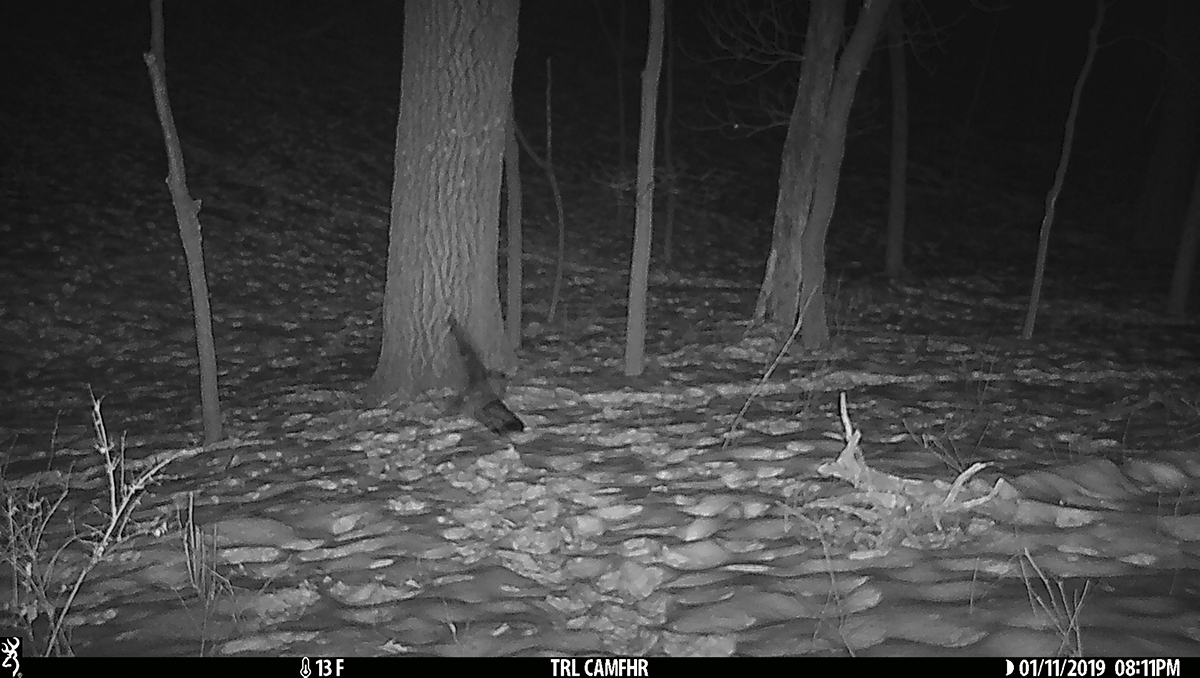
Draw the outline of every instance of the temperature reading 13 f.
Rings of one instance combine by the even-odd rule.
[[[340,658],[314,658],[312,661],[314,678],[338,678],[342,675],[344,666],[344,659]]]

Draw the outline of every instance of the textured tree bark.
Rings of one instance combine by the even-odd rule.
[[[383,314],[383,338],[377,370],[366,385],[365,396],[375,400],[413,397],[432,387],[465,386],[467,375],[449,327],[452,317],[461,325],[490,368],[509,362],[513,353],[504,336],[499,303],[497,250],[501,172],[517,36],[519,0],[408,0],[405,9],[403,63],[395,158],[389,250]]]
[[[504,167],[507,203],[506,221],[508,246],[507,251],[507,275],[506,320],[509,344],[513,350],[520,350],[523,322],[522,314],[523,294],[523,237],[522,216],[523,194],[519,168],[519,151],[516,130],[515,110],[510,102],[508,126],[506,138]]]
[[[756,318],[794,324],[800,312],[801,277],[804,273],[801,255],[801,235],[808,227],[816,185],[820,127],[824,122],[843,25],[844,0],[810,4],[810,14],[804,49],[805,53],[796,97],[783,149],[771,252],[756,308]]]
[[[641,118],[639,135],[635,234],[631,260],[624,371],[627,376],[637,376],[644,372],[644,351],[646,327],[646,304],[649,263],[652,241],[655,145],[657,126],[657,105],[662,62],[664,23],[664,0],[651,0],[647,58],[642,77]]]
[[[858,80],[889,8],[890,0],[864,0],[850,39],[839,58],[845,11],[845,0],[812,2],[799,84],[783,152],[772,246],[754,317],[794,326],[799,321],[802,344],[806,349],[822,346],[829,340],[824,292],[826,235],[836,201],[848,117]]]

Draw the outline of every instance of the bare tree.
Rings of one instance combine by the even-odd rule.
[[[1096,0],[1096,16],[1088,37],[1087,52],[1076,81],[1064,126],[1064,138],[1058,165],[1052,185],[1047,194],[1045,210],[1040,230],[1038,250],[1026,319],[1022,332],[1022,339],[1029,340],[1033,336],[1043,283],[1050,236],[1056,210],[1057,201],[1063,187],[1073,147],[1077,119],[1084,88],[1099,48],[1099,36],[1103,26],[1107,0]]]
[[[894,279],[900,276],[904,267],[903,247],[906,217],[908,149],[909,129],[907,67],[903,18],[900,4],[896,4],[891,11],[888,28],[888,55],[889,59],[892,109],[891,122],[891,145],[888,219],[885,264],[885,275]]]
[[[655,136],[657,129],[657,103],[663,55],[665,0],[650,0],[651,17],[646,61],[642,81],[641,122],[639,138],[637,195],[635,237],[631,265],[625,360],[625,374],[631,376],[640,375],[644,370],[645,321],[649,262],[652,240],[652,214],[654,182]]]
[[[1138,218],[1130,222],[1136,225],[1132,237],[1137,245],[1144,248],[1161,250],[1176,244],[1180,225],[1188,208],[1190,180],[1194,172],[1200,147],[1200,26],[1200,3],[1193,0],[1169,0],[1165,14],[1165,69],[1161,90],[1162,95],[1158,127],[1140,198]]]
[[[1200,241],[1200,168],[1195,173],[1190,204],[1184,221],[1182,233],[1173,272],[1168,301],[1168,312],[1178,318],[1184,317],[1186,313]]]
[[[615,38],[609,29],[605,14],[605,8],[614,4],[611,0],[593,0],[598,17],[598,24],[612,54],[616,69],[616,97],[618,140],[618,156],[616,166],[616,175],[618,185],[624,181],[626,169],[627,143],[624,65],[625,59],[625,47],[627,31],[627,9],[625,0],[615,0],[619,10],[617,34]],[[623,191],[618,190],[616,196],[616,214],[615,218],[618,223],[623,222],[623,210],[624,200]]]
[[[193,199],[187,186],[185,164],[170,104],[167,87],[162,0],[151,0],[151,50],[143,55],[150,75],[154,97],[167,151],[169,171],[167,182],[172,198],[185,254],[191,292],[198,355],[203,426],[206,446],[220,441],[223,435],[218,386],[218,376],[211,316],[210,298],[205,270],[200,217],[200,201]]]
[[[811,3],[798,87],[783,151],[771,250],[755,311],[755,319],[800,325],[802,346],[815,348],[828,342],[824,292],[826,235],[835,205],[849,114],[859,76],[865,66],[890,4],[890,0],[864,0],[857,14],[857,21],[844,48],[842,44],[845,16],[845,0],[825,0]]]
[[[395,156],[389,250],[383,314],[383,340],[377,369],[365,387],[368,398],[412,397],[432,387],[463,386],[468,374],[450,327],[457,323],[469,344],[477,346],[486,364],[494,366],[509,363],[514,355],[503,333],[498,290],[498,243],[499,199],[517,34],[519,0],[409,0],[405,6],[403,64]]]
[[[673,264],[673,248],[674,230],[678,208],[679,180],[673,144],[674,128],[676,124],[675,113],[675,84],[677,39],[670,26],[673,18],[671,1],[667,0],[664,7],[664,34],[665,68],[666,74],[661,134],[663,142],[663,174],[667,190],[665,214],[663,224],[662,264],[669,270]]]

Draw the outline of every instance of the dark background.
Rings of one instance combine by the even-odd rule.
[[[203,2],[166,4],[169,81],[183,142],[235,146],[242,162],[290,154],[292,147],[311,139],[289,137],[280,127],[293,126],[327,136],[324,142],[384,163],[390,157],[399,78],[403,8],[399,2]],[[974,228],[979,216],[929,203],[961,197],[922,194],[922,169],[933,171],[937,182],[957,159],[980,189],[1039,197],[1051,182],[1071,89],[1083,59],[1094,3],[1068,0],[1059,2],[1016,2],[1001,11],[983,11],[963,2],[927,2],[905,8],[915,29],[925,29],[917,62],[910,61],[914,178],[910,223],[916,237],[931,229],[940,237]],[[72,88],[81,84],[148,117],[154,113],[141,55],[148,43],[148,9],[143,2],[23,3],[8,9],[6,51],[10,78],[3,107],[8,162],[37,162],[32,136],[51,143],[67,142],[84,127],[112,125],[103,111],[94,111]],[[1164,8],[1162,2],[1123,2],[1108,9],[1102,48],[1085,92],[1073,162],[1059,210],[1060,228],[1080,230],[1111,242],[1128,233],[1152,132],[1164,56],[1158,51]],[[605,29],[614,40],[619,32],[620,3],[524,1],[516,79],[518,119],[531,138],[541,140],[546,59],[553,61],[557,161],[566,167],[616,166],[616,69]],[[718,79],[727,64],[697,61],[717,54],[701,18],[726,3],[676,2],[670,24],[685,54],[678,59],[679,150],[694,170],[725,169],[743,178],[743,185],[698,187],[731,194],[718,208],[769,229],[783,128],[740,139],[732,130],[696,131],[716,124],[703,106],[747,93]],[[879,50],[863,82],[863,98],[872,97],[875,134],[851,138],[846,175],[865,177],[887,173],[887,61]],[[625,88],[631,169],[647,9],[645,3],[626,2]],[[849,196],[842,191],[838,223],[832,231],[835,241],[862,228],[877,229],[886,203],[883,196]],[[384,205],[389,175],[365,175],[346,187],[338,168],[310,160],[299,167],[280,164],[280,181],[292,170],[328,175],[329,192],[363,191]],[[147,134],[137,158],[148,182],[156,183],[164,168],[160,140]],[[192,189],[201,197],[219,169],[192,163]],[[1021,239],[1033,240],[1038,215],[1022,213],[1021,222],[1005,225]],[[788,88],[795,78],[795,67],[775,69],[765,77],[768,87]],[[1162,285],[1170,259],[1162,259],[1142,282]],[[987,66],[965,138],[963,126],[983,66]],[[865,268],[877,268],[880,243],[874,242]],[[83,143],[62,153],[104,152]],[[803,4],[797,3],[795,27],[803,31]],[[847,214],[849,202],[863,209],[863,214]],[[536,182],[531,163],[525,171]]]
[[[310,370],[328,367],[336,379],[352,382],[369,374],[377,354],[400,69],[403,5],[395,2],[166,2],[167,78],[193,196],[199,199],[221,363],[293,384]],[[110,384],[110,392],[147,379],[190,388],[195,361],[186,273],[165,178],[165,154],[142,54],[148,48],[149,12],[146,2],[64,3],[16,3],[5,10],[0,128],[0,354],[14,405],[35,407],[19,389],[50,385],[67,395],[37,409],[86,407],[87,384]],[[912,128],[906,256],[910,286],[931,291],[937,280],[999,301],[949,314],[989,320],[983,333],[1016,335],[1028,296],[1045,197],[1058,162],[1065,115],[1096,7],[1090,1],[1029,1],[991,12],[956,0],[906,5],[906,18],[922,37],[910,65]],[[619,36],[621,4],[527,0],[522,6],[515,82],[517,121],[539,154],[545,150],[544,100],[547,59],[551,59],[555,166],[565,199],[569,280],[564,320],[602,318],[618,342],[632,235],[631,195],[613,190],[614,178],[633,169],[647,4],[626,1],[625,78],[627,158],[618,159],[616,68],[609,40]],[[1120,2],[1109,8],[1099,55],[1085,91],[1075,146],[1051,241],[1043,332],[1051,337],[1066,310],[1089,309],[1083,341],[1108,341],[1108,315],[1150,314],[1163,307],[1175,246],[1143,243],[1136,208],[1160,96],[1163,2]],[[673,271],[738,293],[713,307],[714,323],[749,317],[769,246],[784,128],[749,135],[718,124],[710,113],[723,103],[751,101],[757,85],[727,84],[746,64],[720,61],[704,20],[727,3],[675,2],[670,25],[677,46],[675,160],[681,166]],[[885,54],[878,50],[860,85],[828,248],[831,290],[876,284],[883,265],[888,186],[888,97]],[[554,206],[545,174],[524,157],[527,319],[545,318],[558,240]],[[676,313],[698,302],[665,295],[651,307],[651,320],[678,343],[693,340]],[[924,314],[884,294],[864,321]],[[764,86],[786,94],[796,80],[795,64],[767,72]],[[663,190],[659,190],[653,273],[662,273]],[[787,16],[802,35],[805,5],[796,2]],[[290,308],[303,332],[270,318]],[[242,341],[278,358],[270,361],[237,348]],[[534,351],[563,349],[549,340],[532,343]],[[179,409],[173,391],[158,397]]]

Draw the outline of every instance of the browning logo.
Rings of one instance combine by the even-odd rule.
[[[20,637],[4,637],[0,639],[0,653],[3,657],[0,668],[11,670],[11,678],[21,678],[20,665],[20,657],[22,656],[21,641]]]

